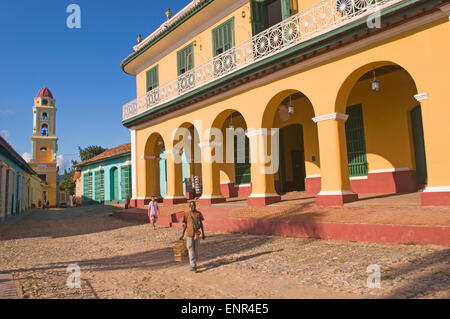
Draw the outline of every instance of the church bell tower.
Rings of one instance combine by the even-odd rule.
[[[50,207],[54,207],[58,206],[58,196],[57,196],[59,184],[58,171],[56,160],[58,138],[56,136],[56,113],[55,100],[52,94],[48,88],[43,88],[34,100],[33,113],[33,134],[31,138],[32,153],[30,165],[48,185],[45,189],[44,193],[44,197],[49,203]]]

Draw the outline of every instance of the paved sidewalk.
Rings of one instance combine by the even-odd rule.
[[[13,278],[11,274],[1,274],[0,272],[0,299],[16,299],[18,298],[16,289]]]

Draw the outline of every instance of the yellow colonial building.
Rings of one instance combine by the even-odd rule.
[[[227,197],[248,197],[248,205],[267,205],[280,200],[280,194],[298,189],[315,196],[317,205],[338,205],[357,200],[360,193],[399,193],[421,191],[422,205],[450,205],[450,124],[450,92],[447,79],[450,68],[450,5],[448,1],[390,0],[195,0],[173,16],[168,10],[166,21],[145,39],[139,39],[133,53],[122,62],[123,71],[136,77],[137,98],[123,106],[123,124],[131,130],[133,205],[141,207],[153,196],[162,196],[166,204],[182,203],[189,197],[199,196],[200,205],[225,201]],[[53,140],[39,137],[49,149]]]
[[[49,202],[49,207],[57,207],[59,203],[59,195],[58,197],[59,186],[58,169],[56,159],[58,137],[56,137],[56,113],[55,100],[51,92],[48,88],[43,88],[34,100],[33,113],[33,134],[31,138],[32,154],[29,164],[42,180],[46,182],[43,199],[44,203]]]

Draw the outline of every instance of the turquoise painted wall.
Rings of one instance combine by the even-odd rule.
[[[84,175],[90,172],[93,173],[92,178],[92,199],[93,203],[97,203],[94,199],[96,198],[95,189],[96,191],[95,178],[95,172],[99,170],[100,166],[104,171],[104,194],[105,198],[104,203],[106,204],[110,204],[112,200],[111,195],[111,190],[112,186],[111,179],[111,173],[114,168],[117,168],[118,176],[120,181],[118,187],[119,194],[115,197],[120,198],[114,202],[121,203],[125,203],[124,199],[127,194],[122,194],[122,190],[120,182],[122,182],[121,178],[122,176],[122,170],[127,166],[131,166],[131,155],[124,156],[111,159],[106,159],[103,161],[84,166],[81,167],[82,171],[81,182],[82,180],[82,194],[85,194]],[[89,199],[83,198],[83,204],[89,204]],[[130,178],[130,186],[132,182]]]

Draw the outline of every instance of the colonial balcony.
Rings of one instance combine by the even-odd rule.
[[[309,8],[299,12],[223,53],[168,82],[152,90],[123,106],[123,121],[129,120],[135,117],[202,87],[255,63],[262,61],[300,44],[337,29],[342,28],[356,21],[368,18],[375,13],[405,0],[324,0]]]

